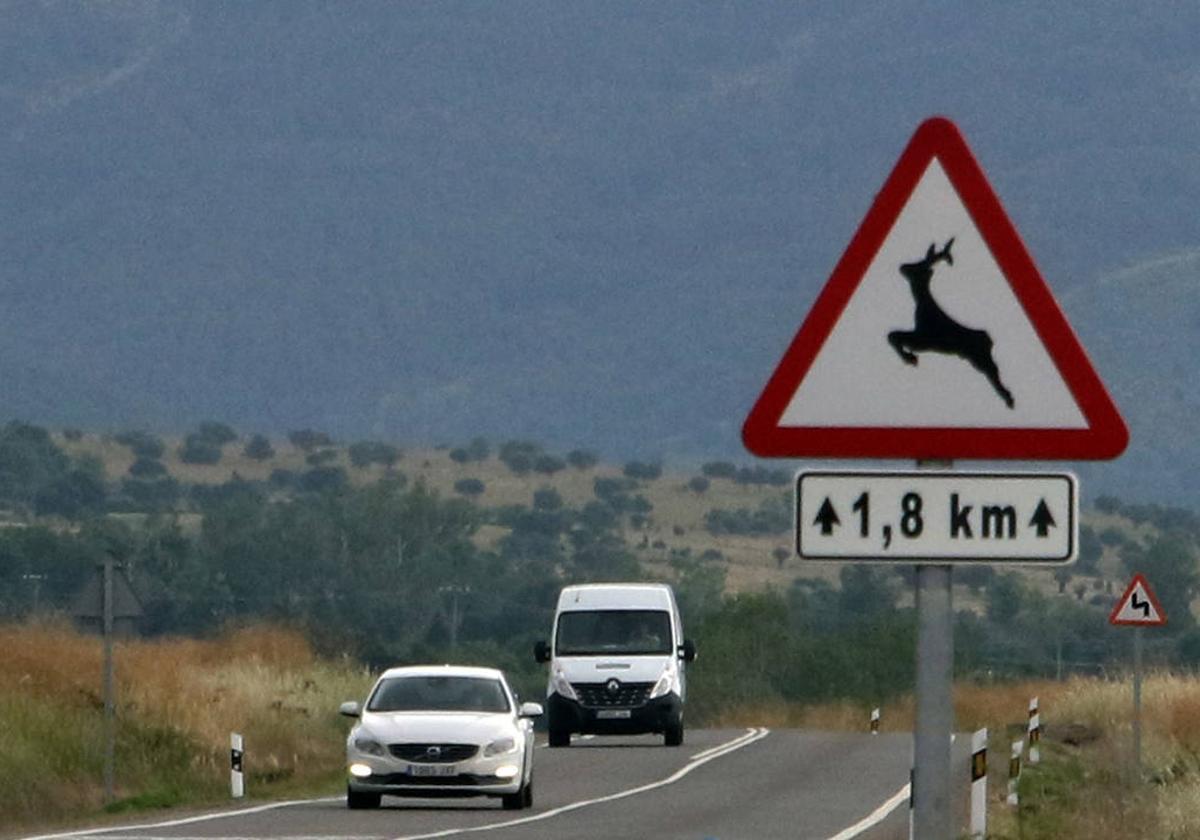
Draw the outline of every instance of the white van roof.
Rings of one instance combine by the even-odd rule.
[[[673,591],[668,584],[639,583],[578,584],[565,587],[561,591],[558,603],[558,611],[610,609],[672,609],[674,605]]]

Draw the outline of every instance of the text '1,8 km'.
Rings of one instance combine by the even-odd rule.
[[[1073,474],[956,472],[802,471],[796,478],[796,549],[801,559],[888,562],[1067,564],[1075,558],[1077,542],[1077,487]]]

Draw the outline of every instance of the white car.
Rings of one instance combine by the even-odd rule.
[[[342,703],[340,713],[359,720],[347,737],[347,806],[352,809],[379,807],[383,795],[430,798],[484,796],[499,797],[505,809],[520,809],[532,806],[534,733],[531,719],[544,712],[538,703],[518,704],[502,672],[494,669],[445,665],[404,667],[386,670],[374,685],[363,708],[356,702]]]

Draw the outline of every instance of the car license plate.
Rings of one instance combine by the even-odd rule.
[[[601,709],[596,712],[597,719],[629,719],[631,716],[631,711],[628,709]]]
[[[438,765],[425,765],[409,764],[407,768],[408,774],[412,776],[425,777],[444,777],[457,775],[457,766],[452,764]]]

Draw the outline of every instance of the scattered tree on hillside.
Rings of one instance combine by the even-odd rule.
[[[255,434],[248,441],[243,450],[243,455],[253,460],[262,461],[269,460],[275,456],[275,451],[268,438],[260,434]]]
[[[462,495],[474,498],[483,494],[486,488],[484,482],[476,478],[466,478],[458,480],[454,484],[454,491]]]
[[[132,476],[145,479],[152,478],[157,478],[166,475],[167,471],[165,466],[159,461],[148,457],[139,457],[129,468],[128,473]]]
[[[294,446],[306,452],[313,450],[319,447],[333,446],[333,439],[326,433],[310,429],[291,430],[288,434],[288,440]]]
[[[596,466],[599,460],[597,455],[591,451],[578,449],[574,449],[567,453],[566,458],[568,464],[575,469],[582,470],[590,469]]]
[[[143,430],[131,430],[116,434],[113,439],[117,442],[128,447],[138,458],[159,459],[165,451],[165,445],[159,437]]]
[[[690,479],[687,486],[691,491],[699,495],[704,493],[710,488],[710,479],[704,476],[695,476]]]
[[[179,459],[185,463],[211,465],[219,463],[222,456],[222,449],[220,445],[192,434],[187,436],[183,444],[179,447],[178,452]]]
[[[733,479],[737,473],[737,467],[730,462],[718,461],[704,463],[701,468],[702,475],[711,478],[724,478]]]
[[[637,480],[644,480],[648,481],[658,479],[662,473],[662,465],[659,463],[645,463],[637,461],[631,461],[624,464],[623,473],[626,477]]]
[[[237,434],[228,424],[212,421],[208,421],[200,424],[197,430],[191,434],[198,439],[220,447],[237,439]]]
[[[392,466],[401,458],[401,452],[397,447],[381,442],[368,442],[357,442],[350,446],[348,452],[351,463],[356,467],[362,468],[374,464],[378,464],[388,467]]]
[[[533,470],[541,474],[552,475],[564,469],[567,466],[564,460],[556,456],[549,454],[541,454],[536,457],[533,462]]]

